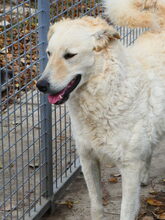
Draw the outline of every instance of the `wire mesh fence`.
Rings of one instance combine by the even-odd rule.
[[[71,124],[67,109],[65,105],[58,107],[51,107],[47,102],[46,96],[39,94],[36,90],[35,85],[40,73],[42,72],[46,64],[47,60],[45,51],[47,43],[47,33],[49,24],[59,20],[63,17],[75,17],[87,15],[96,16],[102,14],[101,0],[53,0],[49,1],[41,0],[0,0],[0,219],[12,219],[16,220],[25,219],[38,219],[52,206],[50,202],[57,198],[63,188],[79,169],[79,162],[71,132]],[[124,44],[127,45],[131,44],[143,30],[140,29],[134,30],[118,27]]]

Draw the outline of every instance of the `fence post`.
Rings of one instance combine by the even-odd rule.
[[[44,192],[44,197],[48,198],[52,196],[53,194],[53,171],[52,150],[52,113],[51,106],[48,102],[47,96],[42,94],[41,95],[41,147],[41,160],[42,164],[41,175],[42,182],[41,188],[42,186],[42,192]],[[46,48],[47,46],[47,34],[50,22],[50,2],[46,0],[38,0],[39,22],[39,44],[40,66],[40,70],[41,74],[43,72],[47,62]]]

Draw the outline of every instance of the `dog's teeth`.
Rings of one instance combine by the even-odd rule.
[[[64,98],[61,96],[63,95],[58,96],[60,97],[60,99]]]

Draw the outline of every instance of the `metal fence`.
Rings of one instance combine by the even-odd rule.
[[[39,75],[43,70],[47,61],[45,50],[47,43],[47,34],[49,23],[57,21],[64,16],[74,17],[88,15],[96,16],[102,13],[101,3],[100,0],[17,0],[0,0],[0,218],[5,220],[12,219],[16,220],[25,219],[39,219],[49,208],[53,208],[52,202],[60,195],[63,188],[74,176],[79,170],[80,166],[71,132],[71,126],[68,112],[65,105],[58,107],[51,107],[47,102],[46,96],[38,94],[35,85]],[[127,45],[133,42],[142,30],[132,30],[124,28],[118,28],[123,38],[123,43]]]

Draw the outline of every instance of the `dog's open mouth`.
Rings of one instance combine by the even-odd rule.
[[[67,101],[71,92],[76,88],[79,83],[81,79],[81,75],[80,74],[78,75],[73,79],[70,82],[66,87],[57,93],[52,95],[48,95],[48,99],[49,103],[58,105],[62,104]]]

